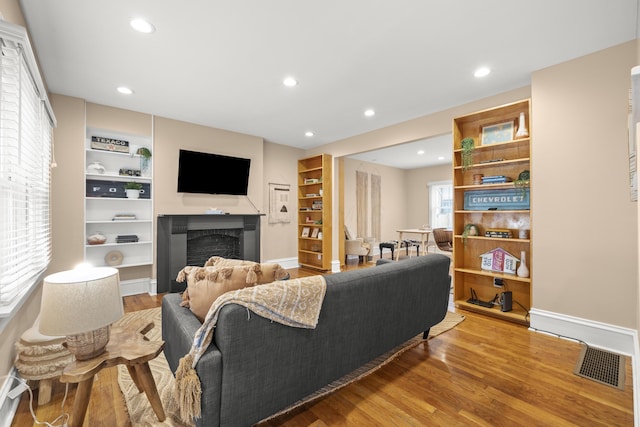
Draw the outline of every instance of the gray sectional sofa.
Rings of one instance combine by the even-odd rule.
[[[248,317],[246,308],[232,303],[221,310],[214,334],[214,340],[195,368],[202,383],[201,418],[196,419],[197,426],[250,426],[283,409],[439,323],[446,314],[450,289],[449,258],[437,253],[396,262],[383,263],[375,267],[326,275],[327,290],[316,329],[299,329],[279,324],[253,314]],[[167,294],[162,301],[162,335],[166,343],[164,351],[171,369],[175,373],[180,358],[189,352],[196,331],[201,324],[188,308],[180,307],[180,294]]]

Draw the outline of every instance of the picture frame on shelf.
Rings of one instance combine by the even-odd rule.
[[[310,227],[303,227],[301,235],[301,237],[309,237],[310,231]]]
[[[489,145],[504,142],[510,141],[514,139],[514,122],[513,120],[482,127],[481,145]]]
[[[318,237],[319,229],[320,228],[313,228],[313,230],[311,232],[311,236],[312,238],[316,238]]]

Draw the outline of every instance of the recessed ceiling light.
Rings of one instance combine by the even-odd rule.
[[[297,85],[298,83],[298,81],[292,77],[288,77],[283,80],[283,84],[288,87],[293,87]]]
[[[375,111],[373,109],[369,109],[364,112],[364,116],[371,117],[375,115]]]
[[[417,153],[418,155],[422,155],[426,152],[423,150],[418,150]]]
[[[306,133],[305,131],[305,136],[308,137],[313,137],[314,135],[315,134],[311,131],[307,131]]]
[[[143,33],[150,34],[148,33],[152,33],[155,31],[155,27],[150,23],[143,19],[137,18],[130,21],[130,25],[136,30]]]
[[[127,87],[121,86],[117,88],[117,91],[122,94],[129,95],[133,94],[133,90]]]
[[[445,157],[443,156],[439,156],[437,159],[441,161],[445,159]]]
[[[478,78],[481,77],[487,76],[492,71],[488,68],[486,67],[480,67],[482,68],[478,68],[474,73],[474,76]]]

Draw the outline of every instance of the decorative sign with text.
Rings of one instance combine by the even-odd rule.
[[[129,142],[127,141],[97,136],[91,136],[91,148],[100,150],[118,152],[125,153],[129,153]]]
[[[464,196],[464,210],[476,211],[495,210],[526,210],[530,209],[530,193],[529,188],[514,188],[511,189],[477,190],[465,191]]]

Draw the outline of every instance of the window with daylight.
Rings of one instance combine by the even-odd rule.
[[[50,171],[52,152],[52,130],[55,120],[24,28],[2,21],[0,25],[0,317],[10,317],[22,299],[38,282],[48,266],[51,256],[51,238],[49,213]]]
[[[453,200],[453,192],[452,181],[443,181],[429,184],[429,205],[430,217],[429,219],[431,228],[445,228],[449,229],[453,228],[453,216],[452,212]]]

